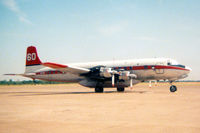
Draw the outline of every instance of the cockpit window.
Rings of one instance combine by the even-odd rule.
[[[180,64],[176,61],[172,59],[170,59],[167,63],[168,66],[173,66],[178,67],[185,68],[185,66]]]
[[[172,65],[170,66],[182,67],[180,68],[185,68],[185,66],[180,64],[176,65]]]

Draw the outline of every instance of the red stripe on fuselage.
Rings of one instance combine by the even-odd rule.
[[[183,67],[170,66],[155,66],[156,69],[175,69],[180,70],[191,71],[189,69],[181,68]]]
[[[160,65],[152,66],[154,65],[150,66],[144,65],[146,66],[133,66],[129,67],[131,66],[125,67],[114,67],[115,70],[119,69],[130,70],[141,70],[156,69],[171,69],[182,70],[189,71],[189,69],[181,68],[182,67],[170,66],[166,66]]]

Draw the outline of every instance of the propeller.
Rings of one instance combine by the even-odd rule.
[[[114,88],[115,84],[115,74],[119,74],[120,73],[114,70],[111,71],[112,79],[112,85]]]
[[[138,77],[134,74],[130,74],[130,72],[128,71],[120,71],[118,72],[114,70],[113,70],[109,73],[113,76],[111,76],[112,80],[112,85],[114,88],[115,84],[115,74],[117,74],[121,76],[126,80],[129,79],[130,81],[130,86],[132,89],[133,83],[133,79],[136,79]]]
[[[132,89],[133,83],[133,79],[135,79],[138,77],[134,74],[130,74],[130,71],[118,70],[118,71],[111,69],[113,68],[107,68],[104,67],[100,68],[100,76],[107,78],[110,78],[111,76],[112,87],[116,86],[115,85],[115,76],[119,76],[119,79],[126,80],[130,80],[130,86]]]

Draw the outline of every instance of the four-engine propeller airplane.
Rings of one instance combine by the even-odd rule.
[[[180,64],[176,61],[172,59],[166,58],[154,58],[144,59],[126,60],[114,61],[94,62],[82,63],[60,64],[48,62],[43,63],[40,60],[37,53],[36,47],[32,46],[27,47],[26,62],[25,74],[5,74],[8,75],[18,75],[34,79],[38,79],[42,80],[64,82],[77,82],[81,85],[88,87],[95,88],[95,92],[103,92],[104,88],[109,87],[116,87],[119,92],[124,91],[124,88],[130,86],[134,85],[140,82],[154,80],[167,80],[171,83],[176,80],[181,79],[187,77],[191,70],[189,67]],[[170,92],[175,92],[178,88],[174,85],[170,85]]]

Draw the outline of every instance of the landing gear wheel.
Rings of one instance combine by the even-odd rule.
[[[117,90],[119,92],[124,92],[125,88],[124,90],[124,87],[118,87]]]
[[[96,93],[102,93],[104,90],[104,88],[102,87],[96,87],[95,90]]]
[[[173,92],[177,91],[177,87],[175,85],[171,85],[173,86],[170,86],[170,91]]]

